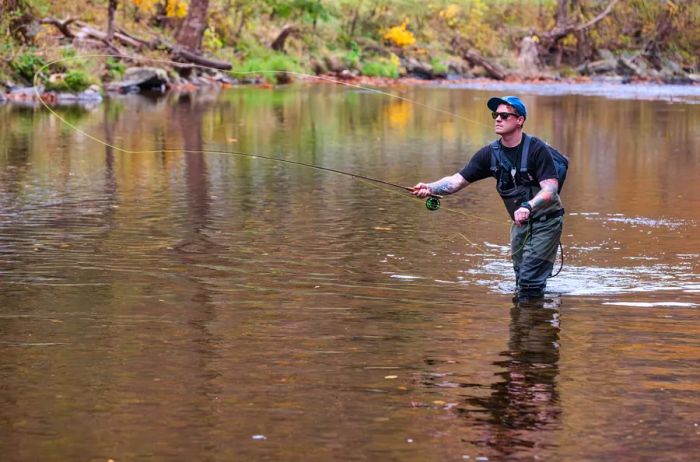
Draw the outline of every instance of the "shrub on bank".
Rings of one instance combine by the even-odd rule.
[[[46,65],[46,62],[41,56],[37,55],[35,51],[30,49],[30,50],[22,53],[17,56],[10,62],[10,66],[16,74],[28,83],[31,83],[36,72],[44,66]]]
[[[361,73],[366,76],[371,77],[376,77],[399,78],[399,66],[393,62],[385,60],[378,60],[366,62],[361,66]]]
[[[126,70],[126,66],[121,62],[114,58],[108,57],[105,63],[105,68],[108,80],[112,81],[120,79],[124,74]]]
[[[234,68],[231,72],[232,76],[239,79],[247,79],[262,78],[271,83],[277,83],[281,84],[288,83],[291,79],[290,75],[284,72],[303,72],[301,66],[292,58],[284,54],[278,53],[272,53],[265,56],[256,56],[245,59],[238,64],[234,64]]]
[[[93,84],[99,83],[98,80],[90,77],[83,70],[71,70],[64,74],[54,74],[46,83],[47,90],[72,92],[77,93],[84,91]]]

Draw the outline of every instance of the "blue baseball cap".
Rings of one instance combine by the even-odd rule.
[[[521,99],[516,96],[505,96],[503,97],[493,97],[488,100],[487,106],[490,110],[495,112],[500,104],[504,104],[512,106],[517,112],[520,116],[526,117],[527,115],[526,108],[524,104]]]

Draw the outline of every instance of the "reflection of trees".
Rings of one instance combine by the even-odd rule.
[[[561,412],[556,384],[559,355],[558,343],[559,331],[558,312],[539,305],[514,307],[511,311],[510,338],[508,349],[500,354],[506,359],[493,363],[504,370],[497,375],[502,379],[491,386],[491,394],[487,397],[471,397],[466,400],[468,407],[458,409],[461,414],[485,430],[481,437],[471,443],[481,446],[489,446],[508,455],[522,448],[534,447],[537,441],[545,440],[542,432],[553,429],[558,423]]]
[[[206,161],[202,152],[197,152],[203,150],[202,129],[202,121],[206,108],[202,103],[197,101],[192,95],[183,94],[173,108],[172,117],[176,123],[183,140],[184,157],[186,169],[186,181],[188,210],[192,226],[188,228],[192,234],[183,245],[199,243],[205,247],[209,247],[210,242],[202,232],[208,221],[210,209],[208,175]]]
[[[172,108],[171,117],[183,140],[183,146],[170,146],[170,148],[180,148],[184,150],[187,212],[189,219],[184,229],[186,234],[180,243],[173,247],[178,258],[187,268],[186,277],[192,286],[186,324],[192,328],[190,343],[197,347],[189,365],[195,371],[193,384],[196,389],[195,394],[203,399],[199,410],[201,422],[210,422],[212,417],[210,408],[211,396],[218,393],[213,381],[219,374],[210,372],[212,359],[216,356],[214,344],[215,339],[210,330],[210,324],[216,319],[215,294],[210,288],[212,282],[205,271],[200,271],[199,263],[209,263],[218,252],[219,245],[208,236],[207,230],[211,222],[210,182],[205,154],[199,151],[204,150],[202,129],[203,119],[209,108],[205,101],[197,99],[195,95],[183,94]],[[196,432],[192,437],[202,440],[207,438],[204,433],[210,431],[204,425],[202,433]]]

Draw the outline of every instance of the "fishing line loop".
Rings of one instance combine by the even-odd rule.
[[[37,78],[49,67],[56,64],[72,60],[90,58],[119,58],[136,62],[144,62],[166,64],[182,67],[182,63],[170,60],[127,56],[120,54],[84,54],[58,59],[44,65],[35,74],[33,80],[34,89],[37,99],[47,111],[72,130],[101,145],[126,154],[138,154],[197,153],[208,153],[233,155],[251,158],[257,158],[331,172],[352,177],[358,180],[367,182],[373,186],[382,189],[381,185],[389,186],[412,192],[412,188],[386,181],[361,175],[307,163],[231,150],[221,150],[209,149],[203,150],[173,149],[134,150],[121,147],[94,136],[71,123],[51,108],[43,98],[38,89]],[[431,106],[416,100],[393,93],[328,77],[292,71],[264,71],[255,71],[231,72],[235,75],[287,73],[294,76],[312,79],[356,89],[406,102],[471,123],[491,128],[491,125],[439,108]],[[483,221],[501,224],[506,223],[501,220],[496,220],[483,217],[457,209],[441,206],[440,200],[443,196],[432,194],[427,197],[425,204],[426,208],[431,211],[436,211],[441,208],[449,212],[459,214],[470,220],[475,219]],[[197,64],[188,64],[188,68],[196,68],[210,70],[210,67]]]

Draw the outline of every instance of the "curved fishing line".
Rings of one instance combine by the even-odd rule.
[[[41,96],[38,89],[37,80],[44,70],[53,65],[68,61],[86,58],[105,58],[112,57],[139,62],[159,63],[180,66],[184,64],[171,60],[134,57],[118,54],[87,54],[63,58],[44,64],[34,75],[33,79],[34,91],[39,102],[49,112],[72,130],[101,145],[126,154],[200,153],[227,154],[250,158],[257,158],[326,171],[351,177],[366,182],[377,188],[397,193],[379,185],[390,186],[408,191],[412,188],[390,182],[330,168],[307,163],[279,158],[247,153],[241,151],[208,149],[204,150],[172,149],[133,150],[114,145],[104,140],[94,136],[71,123],[51,108]],[[392,93],[327,77],[291,71],[250,71],[236,72],[232,74],[244,75],[249,74],[277,74],[282,73],[314,79],[347,87],[357,89],[403,101],[468,122],[491,128],[491,126],[476,120],[465,117],[458,114],[428,105],[416,100]],[[477,219],[483,221],[502,224],[503,221],[483,217],[457,209],[443,206],[444,210],[461,215],[468,219]],[[187,67],[211,70],[211,67],[195,64],[187,64]],[[466,239],[469,243],[478,247],[475,243]],[[521,251],[525,244],[520,248],[513,255]],[[430,197],[441,198],[437,194]]]

